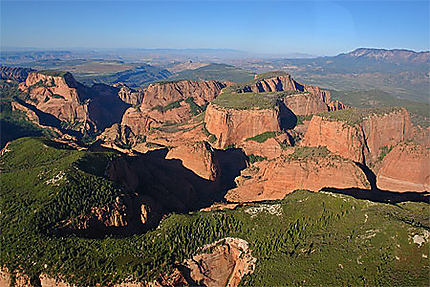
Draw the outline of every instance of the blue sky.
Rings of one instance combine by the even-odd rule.
[[[50,1],[1,1],[1,46],[48,48],[71,48],[75,47],[92,48],[228,48],[263,53],[274,53],[278,54],[298,52],[319,55],[331,55],[361,47],[392,48],[404,48],[416,50],[429,50],[429,1],[339,1],[335,2],[327,1],[176,1]]]

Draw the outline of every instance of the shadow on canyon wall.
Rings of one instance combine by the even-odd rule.
[[[180,160],[174,159],[165,159],[168,152],[167,148],[133,156],[123,155],[108,167],[106,176],[110,179],[124,187],[125,194],[121,199],[121,205],[125,206],[125,212],[124,218],[128,225],[123,226],[106,226],[95,218],[90,220],[86,229],[73,229],[66,228],[57,230],[56,235],[74,234],[81,237],[92,238],[101,238],[108,235],[112,235],[120,237],[129,236],[135,234],[141,234],[156,227],[164,216],[170,213],[187,213],[211,206],[215,202],[224,201],[224,197],[227,191],[235,186],[234,179],[239,175],[241,170],[247,167],[247,158],[242,149],[215,150],[215,155],[218,161],[221,172],[216,181],[211,181],[199,176],[184,166]],[[145,224],[141,221],[143,209],[146,213]],[[104,149],[96,146],[94,150],[101,151]]]

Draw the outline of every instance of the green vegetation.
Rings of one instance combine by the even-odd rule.
[[[191,114],[194,116],[196,116],[201,113],[206,109],[206,106],[201,107],[194,102],[194,98],[192,97],[190,97],[186,99],[185,102],[189,104]]]
[[[360,109],[354,108],[342,110],[335,111],[325,112],[318,114],[325,119],[336,121],[340,121],[352,126],[360,123],[367,117],[375,115],[387,114],[401,109],[398,107],[386,107],[382,108],[378,108]]]
[[[273,71],[264,73],[261,74],[257,74],[254,80],[254,82],[260,81],[265,79],[274,78],[272,77],[287,76],[288,74],[288,73],[284,71]]]
[[[37,71],[37,73],[42,74],[47,76],[58,77],[64,77],[65,74],[67,74],[67,72],[54,70],[39,70],[41,71]]]
[[[274,109],[276,105],[278,99],[279,93],[227,93],[223,92],[212,102],[219,106],[227,108],[248,110],[249,109]]]
[[[293,153],[287,156],[290,158],[296,160],[301,160],[310,158],[327,157],[330,153],[326,146],[320,147],[310,147],[304,146],[302,147],[296,147]]]
[[[248,154],[248,159],[250,164],[254,164],[253,163],[262,161],[267,160],[267,157],[263,157],[258,155],[250,154],[249,156]]]
[[[235,144],[230,144],[226,146],[225,145],[224,150],[232,149],[236,148]]]
[[[158,105],[154,107],[153,106],[153,110],[157,110],[162,113],[166,112],[173,109],[177,108],[181,106],[181,101],[182,103],[183,99],[181,99],[170,103],[165,106]]]
[[[32,123],[27,120],[25,113],[19,110],[12,110],[12,103],[15,97],[19,97],[21,93],[18,89],[16,84],[1,82],[0,87],[0,144],[2,149],[6,143],[12,140],[25,136],[43,136],[41,135],[50,136],[52,131],[45,129],[43,129]]]
[[[304,121],[310,121],[312,119],[313,115],[298,115],[297,118],[297,125],[301,125],[304,124]]]
[[[196,69],[190,70],[184,70],[173,75],[168,79],[177,80],[211,80],[224,81],[243,82],[247,82],[254,78],[254,73],[235,67],[230,65],[222,64],[215,64],[213,63]]]
[[[60,221],[87,213],[90,207],[109,204],[122,192],[120,188],[103,176],[106,165],[117,156],[110,153],[79,152],[60,144],[41,139],[23,138],[12,143],[1,161],[2,174],[0,194],[0,227],[2,231],[0,238],[0,263],[12,270],[20,270],[32,278],[43,272],[54,277],[58,276],[78,286],[105,286],[128,279],[148,282],[159,276],[160,272],[169,272],[174,264],[192,256],[204,245],[226,237],[239,237],[249,242],[252,253],[257,259],[255,272],[243,278],[241,284],[247,286],[297,286],[301,285],[322,286],[423,286],[428,283],[429,263],[429,242],[425,240],[421,245],[415,244],[412,239],[415,235],[422,236],[429,230],[428,205],[424,203],[401,203],[397,205],[367,202],[341,195],[297,191],[280,201],[249,204],[236,209],[208,212],[192,212],[188,214],[172,214],[163,219],[158,228],[143,234],[120,238],[108,236],[100,239],[81,238],[76,236],[56,236],[53,232]]]
[[[202,129],[205,134],[208,138],[208,141],[213,144],[214,143],[217,141],[217,137],[215,135],[210,133],[206,128],[205,124],[203,124]]]
[[[276,137],[278,134],[277,132],[273,131],[268,131],[270,132],[265,132],[263,133],[250,138],[246,139],[246,141],[254,141],[260,143],[262,143],[266,141],[267,139]]]
[[[54,98],[65,99],[62,95],[56,94],[55,94],[50,95]]]
[[[393,148],[393,146],[387,147],[389,146],[382,146],[380,149],[378,159],[378,161],[382,161],[385,157]]]
[[[418,124],[424,127],[430,126],[430,115],[429,113],[430,107],[429,103],[396,98],[390,93],[385,92],[381,90],[370,90],[368,91],[332,91],[333,98],[340,100],[346,104],[354,107],[363,108],[381,107],[400,106],[405,107],[408,111],[410,113],[411,119],[414,124]]]

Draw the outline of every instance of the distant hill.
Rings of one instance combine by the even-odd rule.
[[[364,60],[365,59],[374,60],[382,62],[399,63],[430,63],[430,51],[422,52],[416,52],[411,50],[401,49],[395,49],[391,50],[383,49],[360,48],[348,53],[338,55],[337,58],[352,58]]]
[[[80,81],[84,83],[89,85],[93,83],[99,83],[112,84],[118,82],[122,82],[126,84],[131,87],[140,87],[150,83],[167,79],[171,74],[168,70],[161,68],[145,64],[135,68],[115,73],[110,74],[88,75],[77,75],[76,78]]]
[[[245,70],[234,66],[223,64],[214,64],[214,63],[195,69],[189,70],[185,70],[172,75],[169,79],[174,80],[180,80],[184,79],[189,80],[215,80],[222,81],[245,82],[249,81],[254,78],[254,73]]]
[[[11,67],[1,66],[0,69],[0,79],[3,80],[10,80],[18,82],[26,81],[25,80],[27,77],[29,72],[34,71],[33,69],[16,67]]]
[[[408,50],[396,49],[392,50],[382,49],[360,48],[350,52],[328,57],[293,59],[269,59],[257,61],[250,61],[239,66],[258,73],[274,70],[282,70],[294,75],[298,80],[329,89],[343,91],[359,90],[363,91],[374,90],[380,90],[388,93],[390,97],[420,102],[429,103],[430,95],[430,51],[418,52]]]

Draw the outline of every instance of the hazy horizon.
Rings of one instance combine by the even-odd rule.
[[[161,1],[157,2],[145,1],[122,1],[118,2],[102,1],[41,1],[1,1],[1,47],[13,47],[19,49],[60,50],[69,49],[109,50],[118,49],[226,49],[253,54],[279,55],[300,53],[312,56],[330,56],[355,50],[357,48],[406,49],[416,51],[429,51],[429,1],[367,1],[362,2],[354,1],[335,2],[329,1],[308,1],[304,2],[286,1],[265,2],[261,1],[239,1],[227,2],[203,1],[199,2],[187,1]]]

